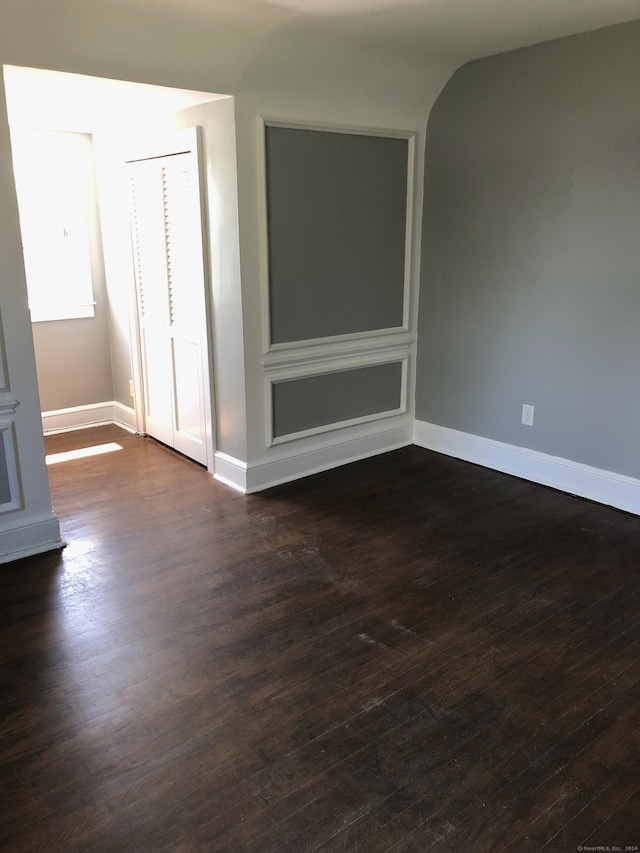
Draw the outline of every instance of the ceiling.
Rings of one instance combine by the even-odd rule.
[[[220,64],[236,67],[236,76],[224,91],[237,91],[234,84],[253,74],[269,90],[274,79],[281,90],[293,80],[303,92],[309,92],[318,79],[338,78],[344,87],[357,72],[372,66],[362,59],[371,59],[376,67],[380,60],[390,59],[389,68],[399,59],[410,67],[412,81],[419,70],[439,69],[433,97],[456,68],[468,61],[535,43],[640,18],[640,0],[278,0],[84,0],[91,15],[102,9],[104,18],[95,19],[95,30],[101,32],[119,9],[128,23],[135,12],[140,13],[138,23],[154,32],[164,17],[178,29],[186,19],[192,26],[180,36],[188,44],[197,32],[206,40],[210,31],[220,37],[209,53],[220,56]],[[11,124],[93,131],[114,122],[151,120],[158,115],[217,97],[210,94],[5,66],[7,98]],[[216,77],[205,66],[199,78]],[[421,103],[426,99],[419,80]],[[193,58],[210,55],[202,50]]]
[[[204,16],[231,15],[250,26],[261,25],[272,31],[284,27],[307,27],[315,25],[325,32],[333,30],[339,37],[357,41],[368,49],[457,65],[473,59],[564,36],[583,32],[640,18],[640,0],[278,0],[142,0],[143,5],[172,7]]]

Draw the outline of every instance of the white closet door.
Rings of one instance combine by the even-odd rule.
[[[208,371],[206,345],[206,312],[198,172],[195,152],[185,152],[130,162],[132,228],[138,297],[146,432],[202,464],[207,464],[206,416]]]

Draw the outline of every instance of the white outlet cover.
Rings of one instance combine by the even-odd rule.
[[[529,404],[523,404],[522,409],[522,414],[521,423],[525,425],[532,426],[534,418],[534,406]]]

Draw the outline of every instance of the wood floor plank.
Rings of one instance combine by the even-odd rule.
[[[572,825],[564,827],[558,837],[547,842],[547,848],[553,843],[570,845],[574,838],[580,837],[580,845],[585,849],[589,847],[618,847],[629,853],[640,849],[640,827],[638,817],[640,813],[640,777],[635,766],[634,773],[626,771],[608,787],[590,809],[588,824],[577,818]],[[604,818],[597,829],[585,839],[585,830],[589,825],[597,822],[600,818]]]
[[[261,853],[423,851],[575,850],[578,845],[636,844],[640,838],[638,739],[640,712],[640,518],[416,448],[406,448],[254,495],[243,496],[212,480],[203,469],[157,443],[110,426],[47,437],[48,453],[116,441],[122,450],[49,466],[53,500],[69,547],[2,567],[0,580],[0,848],[13,851],[58,850],[68,853],[238,851]]]

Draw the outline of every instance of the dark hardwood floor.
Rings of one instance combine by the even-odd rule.
[[[490,471],[411,447],[246,498],[220,485],[202,469],[154,442],[109,427],[49,438],[48,452],[116,440],[122,451],[49,467],[53,497],[68,548],[0,567],[1,622],[0,848],[5,851],[225,852],[314,851],[565,851],[640,847],[640,519]]]

